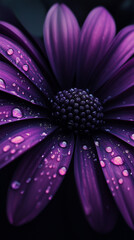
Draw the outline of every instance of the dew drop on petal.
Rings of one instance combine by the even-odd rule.
[[[134,139],[134,135],[133,133],[130,137],[133,141]]]
[[[23,70],[27,72],[29,68],[27,64],[24,64],[22,68],[23,68]]]
[[[14,51],[12,50],[14,49],[10,48],[7,50],[7,53],[10,57],[12,55]]]
[[[24,138],[21,136],[17,136],[11,139],[12,144],[13,143],[18,144],[24,141]]]
[[[1,88],[5,89],[6,87],[4,80],[0,78],[0,88]]]
[[[109,146],[108,147],[107,146],[105,150],[107,151],[105,152],[111,153],[112,152],[112,148]]]
[[[82,148],[83,150],[87,150],[88,149],[87,145],[83,145]]]
[[[59,174],[62,176],[64,176],[65,175],[67,171],[66,167],[61,167],[59,170]]]
[[[123,159],[119,156],[117,156],[111,159],[111,161],[112,163],[118,166],[123,165]]]
[[[119,184],[123,184],[123,179],[121,178],[118,180]]]
[[[60,147],[62,148],[66,148],[68,143],[65,141],[61,141],[59,144]]]
[[[13,117],[20,118],[22,118],[22,111],[18,108],[14,108],[12,111],[12,113]]]
[[[127,177],[129,174],[128,170],[126,169],[124,169],[122,173],[123,175],[123,176]]]
[[[19,184],[21,183],[17,181],[13,181],[11,184],[11,188],[15,190],[19,189],[21,184]]]
[[[102,168],[105,167],[105,162],[102,160],[101,159],[100,164]]]
[[[6,152],[10,149],[10,145],[7,145],[3,147],[3,151]]]

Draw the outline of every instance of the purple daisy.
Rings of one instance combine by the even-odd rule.
[[[7,212],[10,223],[17,225],[23,224],[31,220],[38,215],[51,200],[61,183],[66,173],[74,152],[74,167],[76,183],[84,212],[89,223],[96,231],[107,232],[113,228],[116,222],[118,212],[116,205],[129,226],[134,230],[134,149],[134,94],[134,61],[132,57],[134,53],[134,25],[126,27],[115,36],[116,29],[114,20],[108,11],[102,7],[97,7],[90,12],[80,30],[77,20],[69,8],[63,4],[56,4],[51,7],[46,17],[44,25],[44,38],[45,50],[41,49],[29,35],[26,31],[21,31],[16,27],[4,21],[0,21],[0,51],[1,55],[0,72],[0,168],[4,167],[22,154],[22,161],[15,172],[8,191]]]

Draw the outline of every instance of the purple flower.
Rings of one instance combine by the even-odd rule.
[[[89,13],[83,25],[81,31],[75,17],[68,7],[63,4],[56,4],[51,7],[46,17],[44,25],[44,38],[45,50],[41,49],[27,33],[6,22],[0,22],[0,52],[2,56],[0,64],[0,168],[22,155],[22,161],[14,175],[8,191],[7,211],[9,220],[12,224],[19,225],[26,223],[39,214],[54,196],[66,173],[74,152],[74,167],[76,183],[83,208],[88,221],[95,230],[102,232],[108,232],[113,228],[116,222],[118,212],[115,203],[129,226],[134,230],[134,149],[134,72],[134,61],[132,57],[134,53],[134,25],[126,27],[115,36],[116,29],[114,20],[107,10],[102,7],[97,7]]]

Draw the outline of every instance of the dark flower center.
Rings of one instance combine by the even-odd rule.
[[[73,131],[76,133],[89,133],[94,130],[96,130],[102,126],[103,122],[103,108],[98,98],[89,93],[89,90],[84,90],[75,88],[71,88],[70,90],[59,91],[56,96],[52,99],[51,98],[52,116],[55,122],[63,127]]]

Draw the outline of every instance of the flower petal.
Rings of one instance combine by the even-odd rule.
[[[12,40],[16,41],[16,43],[20,44],[26,50],[31,54],[33,59],[39,63],[43,68],[46,68],[45,61],[45,60],[41,54],[39,50],[37,50],[38,47],[36,43],[36,48],[33,43],[35,41],[32,39],[34,41],[30,41],[30,40],[21,30],[14,26],[9,23],[2,21],[0,21],[0,33],[11,38]]]
[[[52,93],[48,82],[35,62],[31,57],[28,52],[17,43],[12,40],[8,37],[6,36],[0,35],[0,53],[10,62],[21,72],[29,79],[31,80],[33,84],[37,86],[44,94],[46,96],[51,96]]]
[[[14,96],[7,95],[9,94],[3,93],[1,91],[0,102],[0,125],[3,125],[8,123],[25,119],[45,118],[48,118],[48,113],[46,109],[32,104],[20,99],[19,98],[19,102]]]
[[[65,175],[70,163],[71,158],[73,153],[74,141],[72,135],[65,135],[59,132],[54,134],[52,138],[49,138],[45,141],[39,144],[25,155],[19,168],[16,172],[11,183],[11,187],[9,188],[8,197],[7,207],[8,217],[11,223],[16,225],[20,225],[26,222],[31,220],[38,215],[43,208],[48,204],[54,195],[62,181]],[[17,181],[20,185],[18,189],[16,187],[16,183]]]
[[[111,78],[113,78],[116,72],[124,63],[128,61],[128,60],[134,53],[134,25],[133,25],[126,27],[119,32],[114,39],[107,53],[104,58],[93,77],[92,82],[93,83],[92,87],[90,83],[89,82],[92,91],[95,91],[102,86],[105,82]]]
[[[76,144],[75,155],[75,164],[74,162],[75,176],[77,185],[80,197],[86,217],[89,222],[94,229],[100,232],[105,232],[105,233],[109,231],[114,227],[116,220],[116,209],[113,201],[108,189],[107,188],[106,183],[100,168],[96,153],[96,150],[94,145],[91,139],[85,139],[81,137],[80,139],[80,136],[77,140]]]
[[[44,40],[47,53],[51,66],[56,77],[59,82],[60,86],[65,89],[70,88],[74,79],[75,68],[76,64],[76,58],[77,50],[79,35],[79,28],[78,23],[75,17],[69,8],[63,4],[54,4],[50,9],[46,17],[46,19],[44,25]]]
[[[104,85],[96,92],[97,96],[101,99],[101,101],[105,102],[109,101],[109,104],[107,105],[110,105],[109,108],[112,104],[111,105],[113,98],[117,97],[121,94],[125,92],[134,85],[134,60],[133,58],[130,60],[120,68],[114,77],[109,79],[110,80],[106,81]],[[123,101],[124,101],[123,97],[122,99],[119,99]],[[123,94],[125,95],[127,93]]]
[[[105,8],[101,7],[97,7],[90,12],[85,21],[82,28],[80,37],[79,50],[77,66],[77,83],[78,87],[87,87],[87,83],[89,83],[90,79],[96,68],[96,67],[103,57],[107,51],[112,40],[115,34],[116,29],[114,20],[107,10]]]
[[[51,125],[47,121],[43,120],[35,120],[31,119],[33,120],[25,120],[13,123],[8,125],[8,127],[6,126],[1,126],[0,129],[0,157],[0,168],[4,167],[6,165],[10,162],[12,161],[30,148],[42,140],[52,132],[54,131],[56,127]]]
[[[27,78],[20,72],[19,74],[17,70],[18,69],[16,69],[8,64],[0,61],[0,91],[3,91],[16,96],[22,99],[24,99],[30,102],[40,105],[44,107],[45,105],[43,97],[41,94],[41,93],[37,87]]]
[[[133,178],[134,172],[134,152],[133,148],[125,144],[120,140],[114,137],[107,134],[101,134],[103,133],[99,134],[95,137],[95,141],[99,141],[99,143],[96,147],[98,154],[100,162],[100,164],[103,160],[104,164],[103,165],[101,164],[104,175],[108,184],[110,190],[118,206],[118,207],[129,226],[133,229],[134,229],[134,203],[133,199],[134,193],[134,176]]]
[[[110,119],[117,120],[132,121],[134,121],[134,109],[133,107],[129,107],[125,108],[126,107],[121,107],[119,108],[118,108],[104,112],[104,120]]]
[[[105,124],[104,130],[119,138],[124,141],[130,145],[134,147],[134,124],[133,122],[129,122],[129,124],[126,122],[120,122],[120,125],[118,121],[112,121],[114,122],[109,121],[108,120]]]

